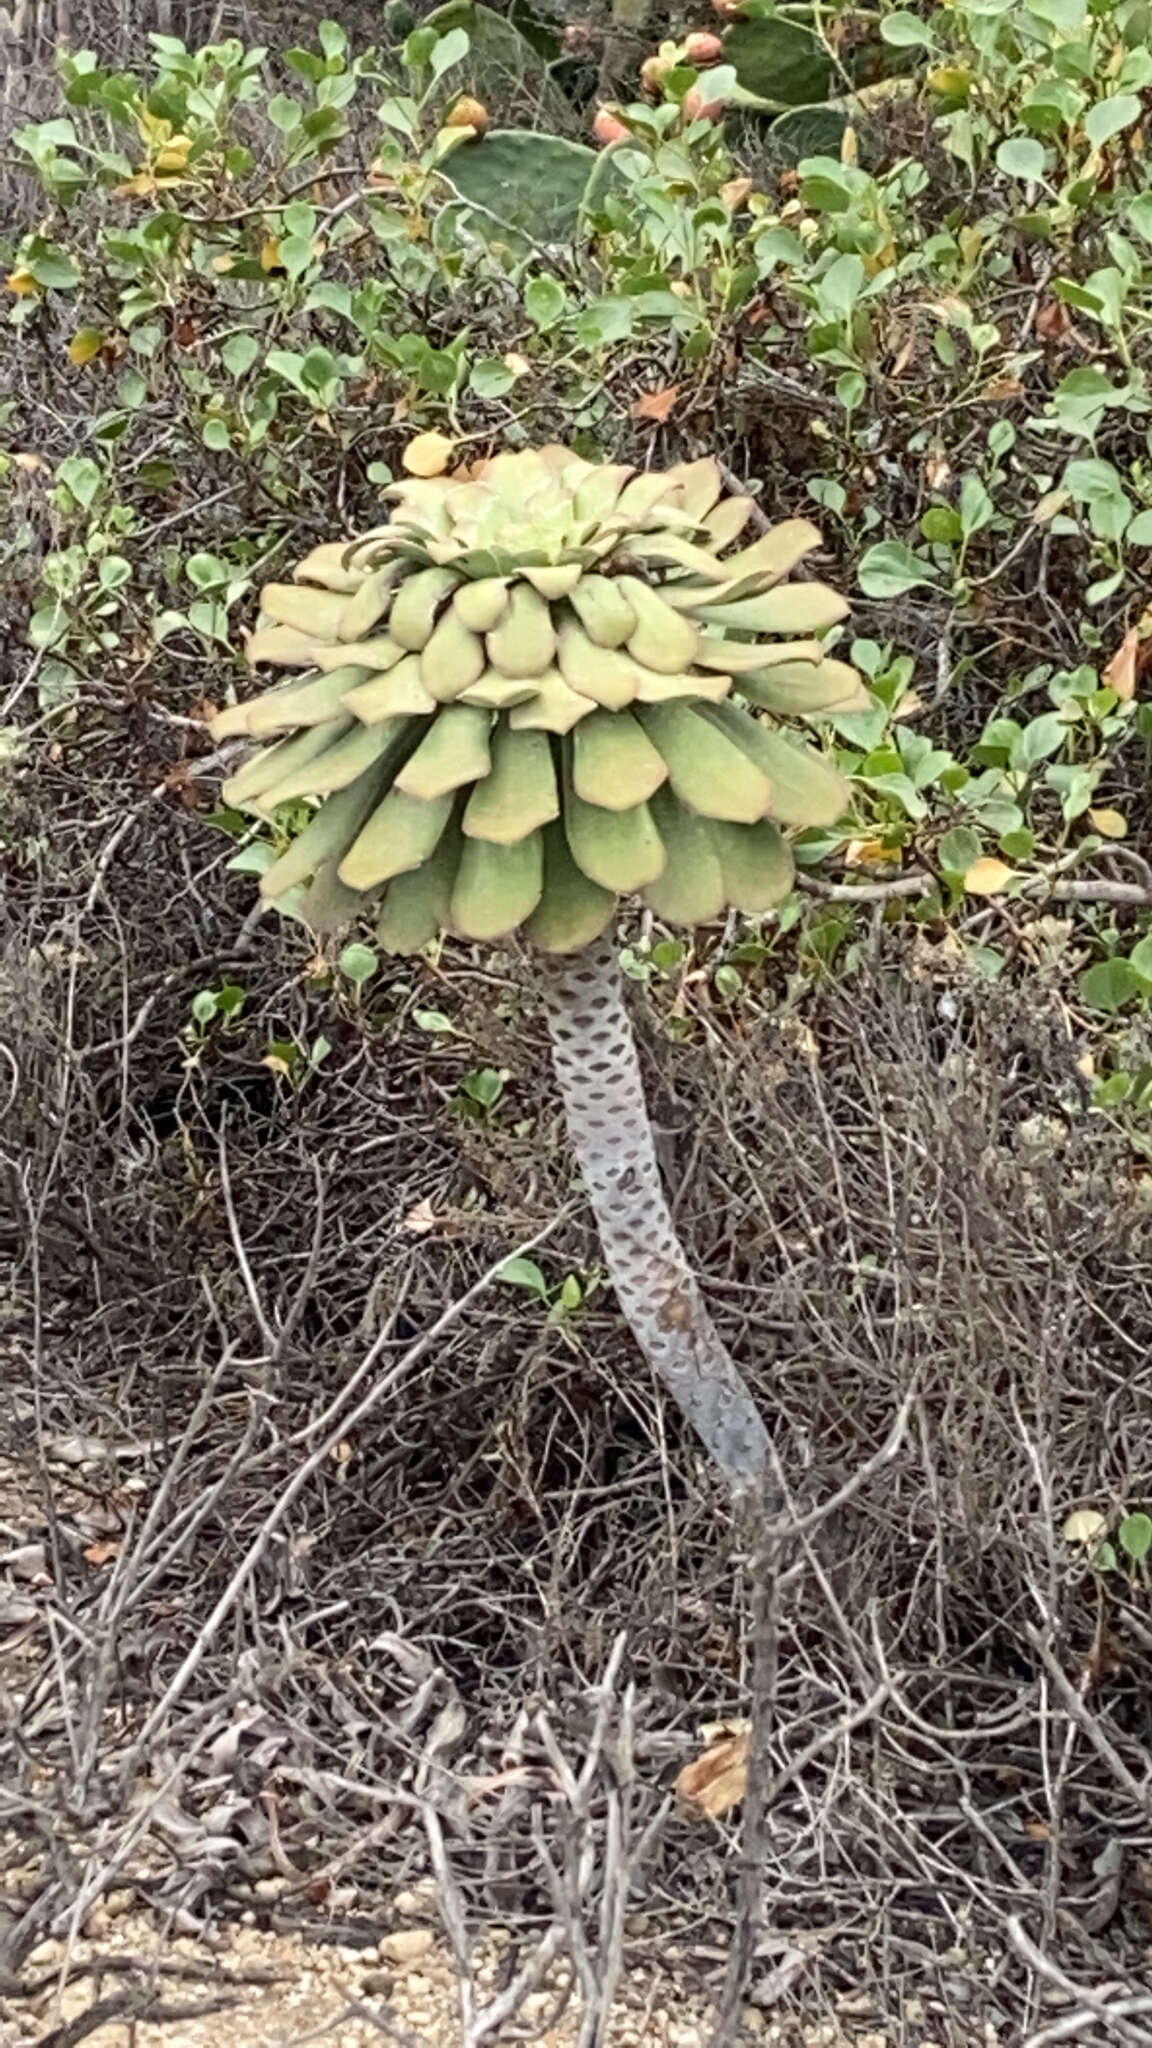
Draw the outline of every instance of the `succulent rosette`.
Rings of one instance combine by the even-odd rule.
[[[269,815],[289,799],[319,799],[310,821],[261,878],[268,899],[306,883],[302,914],[320,929],[376,906],[380,941],[391,951],[416,951],[443,930],[484,942],[518,931],[546,953],[576,952],[610,926],[619,898],[638,894],[663,921],[692,926],[732,908],[762,913],[788,895],[794,868],[784,828],[831,825],[844,811],[848,788],[829,758],[784,726],[868,704],[856,670],[825,653],[819,636],[845,616],[846,602],[823,582],[788,580],[821,539],[808,520],[788,519],[739,547],[753,501],[725,493],[719,468],[709,457],[645,474],[553,447],[499,455],[453,474],[394,483],[388,524],[354,539],[319,544],[294,569],[292,582],[266,585],[247,659],[306,673],[218,714],[213,733],[271,741],[225,784],[225,800]]]

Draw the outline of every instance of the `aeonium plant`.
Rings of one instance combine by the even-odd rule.
[[[319,930],[371,913],[384,948],[414,954],[443,932],[480,944],[519,935],[538,958],[565,1116],[620,1305],[647,1359],[739,1493],[759,1481],[769,1452],[764,1421],[707,1312],[662,1191],[614,939],[620,898],[638,895],[664,924],[693,927],[733,909],[762,914],[788,895],[795,870],[784,828],[831,825],[843,814],[849,792],[833,763],[785,729],[792,721],[868,704],[856,670],[826,655],[819,636],[846,614],[845,600],[821,582],[788,580],[821,537],[806,519],[789,519],[737,547],[754,508],[749,497],[725,495],[718,466],[707,458],[644,474],[552,446],[496,456],[457,473],[394,483],[389,523],[358,538],[316,546],[286,582],[266,586],[248,661],[300,669],[303,677],[222,711],[213,732],[270,741],[225,784],[225,800],[267,814],[291,798],[319,800],[310,821],[260,881],[268,899],[305,884],[303,915]]]

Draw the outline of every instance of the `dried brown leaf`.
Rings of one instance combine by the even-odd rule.
[[[1036,315],[1035,326],[1037,334],[1044,341],[1057,340],[1067,333],[1071,325],[1071,317],[1064,301],[1053,298],[1040,307]]]
[[[677,1779],[675,1788],[678,1796],[698,1811],[713,1818],[719,1817],[741,1802],[746,1792],[750,1733],[746,1724],[731,1724],[725,1733],[719,1734],[699,1756],[683,1767]]]
[[[1122,702],[1129,702],[1135,697],[1139,683],[1152,661],[1152,606],[1148,606],[1134,626],[1130,628],[1101,674],[1101,685],[1111,689]]]
[[[667,421],[679,397],[679,387],[674,385],[644,394],[633,403],[631,410],[633,418],[650,420],[660,423]]]

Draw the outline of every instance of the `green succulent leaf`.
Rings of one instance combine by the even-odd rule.
[[[321,929],[342,926],[370,905],[385,952],[417,952],[445,932],[483,943],[518,930],[546,952],[578,950],[611,923],[618,897],[641,891],[659,918],[689,925],[735,907],[760,916],[784,901],[793,886],[793,859],[782,826],[826,827],[840,820],[849,799],[845,780],[819,749],[795,743],[774,721],[864,710],[871,702],[854,667],[824,655],[819,635],[845,615],[844,599],[819,582],[788,580],[821,537],[808,520],[787,520],[739,547],[753,501],[725,495],[723,477],[710,457],[643,474],[553,446],[503,452],[456,475],[404,476],[385,487],[391,517],[375,531],[314,546],[285,581],[266,586],[248,661],[304,673],[222,711],[213,732],[270,741],[228,779],[224,801],[297,826],[283,852],[257,842],[262,892]],[[352,979],[378,956],[354,939],[341,956]],[[733,689],[773,721],[734,701]]]

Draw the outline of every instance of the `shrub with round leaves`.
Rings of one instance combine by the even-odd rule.
[[[318,928],[352,918],[369,898],[379,904],[379,939],[391,951],[416,951],[443,929],[482,942],[519,930],[544,952],[577,952],[610,925],[619,896],[639,893],[663,921],[695,925],[733,908],[764,912],[790,891],[794,864],[781,827],[828,826],[844,812],[847,785],[821,751],[781,731],[780,721],[863,707],[868,701],[854,669],[825,655],[818,635],[845,616],[845,601],[821,582],[787,580],[821,538],[809,521],[791,518],[737,549],[753,502],[725,494],[716,464],[708,458],[642,474],[553,446],[498,456],[446,477],[408,478],[389,487],[390,523],[353,541],[320,544],[293,571],[293,582],[266,586],[248,661],[305,670],[306,676],[220,713],[213,732],[273,741],[225,784],[225,800],[266,814],[293,797],[322,799],[310,822],[261,879],[267,898],[307,882],[303,913]]]

